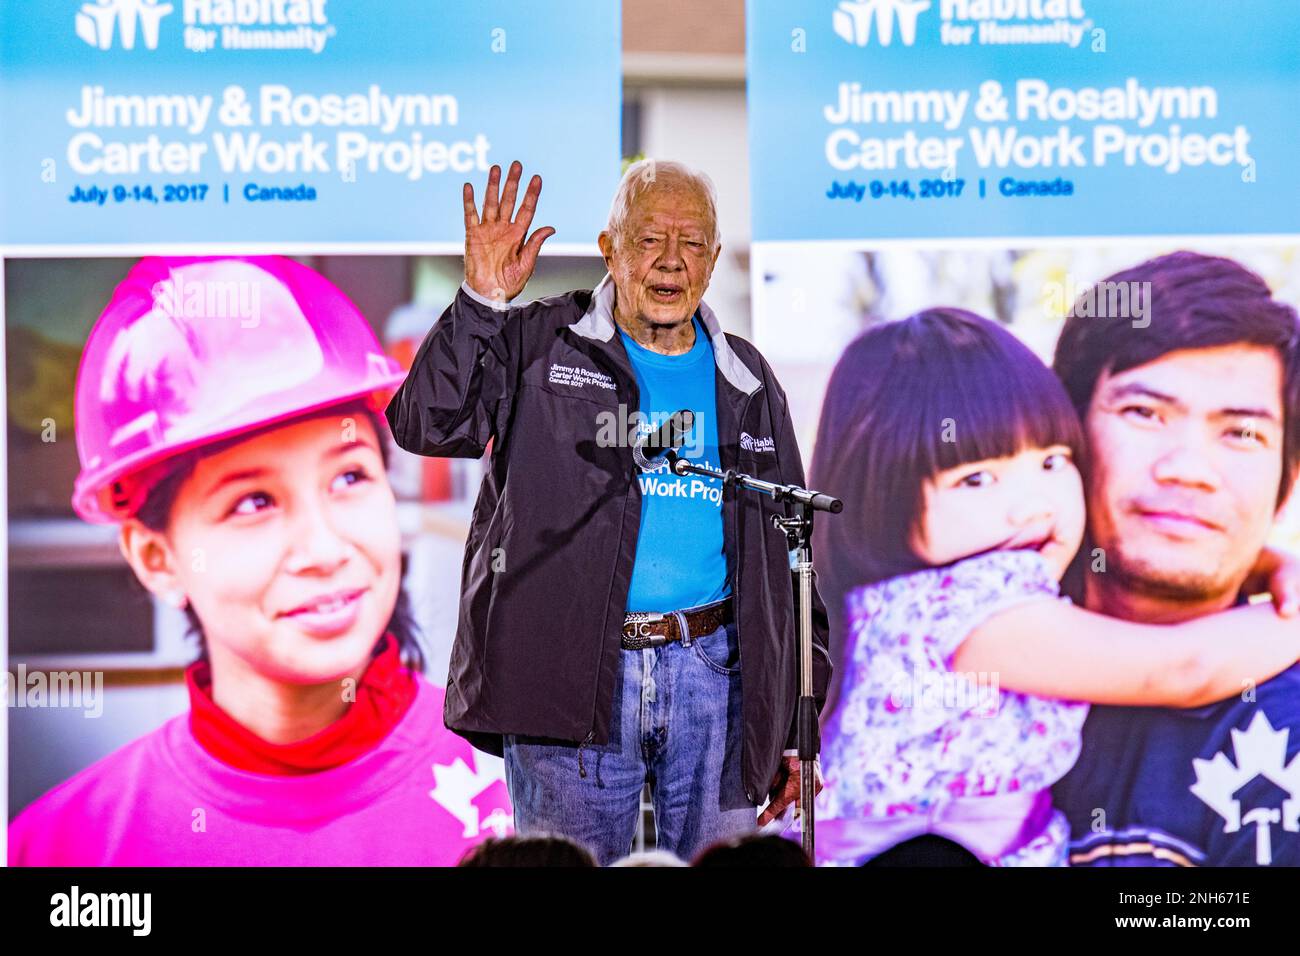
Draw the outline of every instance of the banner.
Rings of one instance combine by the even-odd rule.
[[[464,182],[482,209],[491,167],[522,163],[521,201],[534,173],[545,181],[534,228],[555,227],[530,293],[594,286],[604,270],[594,246],[621,172],[621,8],[604,0],[385,0],[0,0],[0,319],[4,332],[6,522],[0,529],[0,781],[0,818],[13,827],[0,840],[0,864],[161,862],[172,846],[184,865],[374,862],[451,866],[469,849],[514,829],[501,757],[476,751],[443,726],[443,704],[469,520],[485,464],[477,460],[422,457],[393,446],[383,409],[464,277]],[[174,832],[149,798],[117,785],[114,755],[169,738],[188,746],[195,665],[230,632],[230,591],[208,612],[189,587],[151,592],[119,542],[120,521],[105,523],[73,502],[93,471],[114,461],[140,479],[139,526],[174,529],[195,511],[182,494],[172,502],[156,468],[173,468],[170,485],[213,500],[194,478],[224,449],[256,455],[259,479],[278,462],[300,487],[275,491],[277,507],[314,499],[360,516],[348,533],[373,534],[374,549],[350,538],[343,566],[297,578],[267,623],[305,650],[339,647],[353,634],[349,684],[320,728],[338,721],[380,673],[412,672],[411,696],[387,716],[413,728],[385,734],[414,772],[388,782],[357,764],[355,778],[294,772],[221,753],[207,769],[235,764],[273,786],[311,776],[326,789],[282,803],[278,794],[243,795],[258,807],[309,806],[323,820],[329,799],[344,793],[352,821],[364,802],[384,840],[353,833],[311,856],[302,827],[285,827],[279,851],[259,836],[232,842],[226,796],[182,797],[186,818]],[[284,587],[285,564],[253,569],[250,556],[272,551],[247,539],[204,545],[176,565],[213,584],[250,571],[263,595]],[[62,793],[102,791],[166,846],[42,796],[76,778]],[[326,481],[285,456],[293,438],[310,432],[331,448]],[[216,665],[212,682],[237,701],[249,691]],[[239,511],[272,504],[267,485],[242,493]],[[127,775],[203,786],[189,770]],[[377,746],[356,752],[383,763],[392,757]],[[277,737],[234,716],[257,740]],[[301,686],[341,670],[296,676]]]
[[[1293,174],[1300,138],[1291,117],[1300,99],[1300,21],[1292,4],[1252,0],[1228,3],[1145,0],[830,0],[800,3],[751,0],[746,18],[754,240],[1077,236],[1295,232],[1300,214],[1300,182]]]
[[[1300,739],[1292,706],[1300,676],[1290,651],[1257,673],[1237,637],[1289,626],[1272,607],[1289,586],[1280,573],[1300,550],[1293,444],[1300,403],[1290,385],[1300,366],[1300,188],[1293,173],[1300,136],[1300,34],[1294,2],[1169,0],[750,0],[748,11],[753,337],[784,385],[813,488],[843,499],[842,513],[818,519],[813,558],[830,617],[834,684],[820,718],[825,789],[817,818],[819,864],[920,862],[926,838],[947,838],[994,866],[1300,866]],[[1212,635],[1229,677],[1219,685],[1152,690],[1131,627],[1157,634],[1160,673],[1199,632]],[[1008,607],[1030,596],[1068,599],[1038,604],[1029,626]]]
[[[618,6],[597,0],[557,3],[507,2],[461,4],[398,0],[378,4],[349,0],[60,0],[35,6],[0,3],[0,126],[6,133],[0,168],[0,246],[133,242],[236,242],[463,243],[460,181],[483,182],[490,165],[525,157],[546,182],[548,222],[559,231],[548,251],[589,244],[604,222],[590,195],[611,195],[619,171],[620,23]],[[563,68],[557,70],[556,50],[567,51]]]

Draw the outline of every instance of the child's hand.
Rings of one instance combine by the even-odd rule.
[[[1284,617],[1293,617],[1300,613],[1300,556],[1278,549],[1267,547],[1262,550],[1243,587],[1247,594],[1266,591],[1273,597],[1273,603],[1278,614]]]

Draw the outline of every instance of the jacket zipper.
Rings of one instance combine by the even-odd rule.
[[[578,746],[578,759],[580,774],[580,778],[585,779],[586,775],[585,767],[583,763],[582,750],[584,746],[589,746],[594,737],[594,728]]]
[[[733,590],[734,617],[736,625],[738,649],[743,647],[741,629],[742,607],[740,589],[741,570],[743,563],[743,522],[741,512],[741,492],[733,485],[732,489],[734,504],[736,543],[736,557]],[[752,401],[754,392],[747,396],[737,423],[737,433],[744,430],[745,419]],[[757,797],[746,788],[746,795],[750,801],[757,802]],[[742,668],[744,658],[741,650]],[[742,728],[744,718],[742,713]]]
[[[593,710],[591,727],[587,735],[578,747],[578,757],[580,778],[585,779],[586,775],[582,752],[583,747],[590,745],[594,738],[597,715]],[[629,396],[632,400],[628,407],[639,409],[640,395],[635,373],[630,367],[630,358],[628,370],[631,374],[625,380]],[[611,358],[609,367],[617,384],[623,370],[615,359]],[[633,462],[633,474],[627,494],[632,494],[632,486],[639,480],[635,473],[635,465]],[[600,669],[598,665],[596,681],[596,698],[599,703],[599,681]],[[605,651],[602,646],[601,662]],[[623,544],[620,538],[620,551]],[[617,700],[613,703],[617,707]],[[620,632],[622,626],[620,621]]]

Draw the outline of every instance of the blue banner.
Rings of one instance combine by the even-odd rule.
[[[37,4],[0,0],[0,245],[213,242],[463,243],[462,182],[472,181],[480,202],[489,166],[517,159],[545,180],[544,221],[558,230],[550,245],[590,244],[603,225],[602,206],[591,197],[611,195],[619,177],[621,84],[620,6],[607,0],[495,0],[472,3],[422,0],[53,0]]]
[[[1300,233],[1300,7],[1287,0],[748,0],[747,53],[754,240]]]

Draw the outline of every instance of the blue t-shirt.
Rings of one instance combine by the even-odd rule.
[[[628,611],[668,611],[700,606],[729,596],[721,505],[722,485],[719,480],[694,475],[676,476],[662,460],[652,471],[639,473],[642,494],[641,521],[627,606]],[[619,329],[640,390],[641,432],[655,429],[678,410],[688,409],[695,413],[695,423],[678,455],[693,462],[720,469],[716,412],[715,367],[711,343],[699,319],[693,318],[696,340],[690,352],[670,356],[644,348]]]
[[[1071,818],[1071,866],[1300,866],[1300,664],[1257,686],[1254,701],[1237,696],[1203,707],[1183,709],[1152,707],[1093,707],[1084,728],[1081,757],[1070,773],[1053,788],[1054,801]]]

